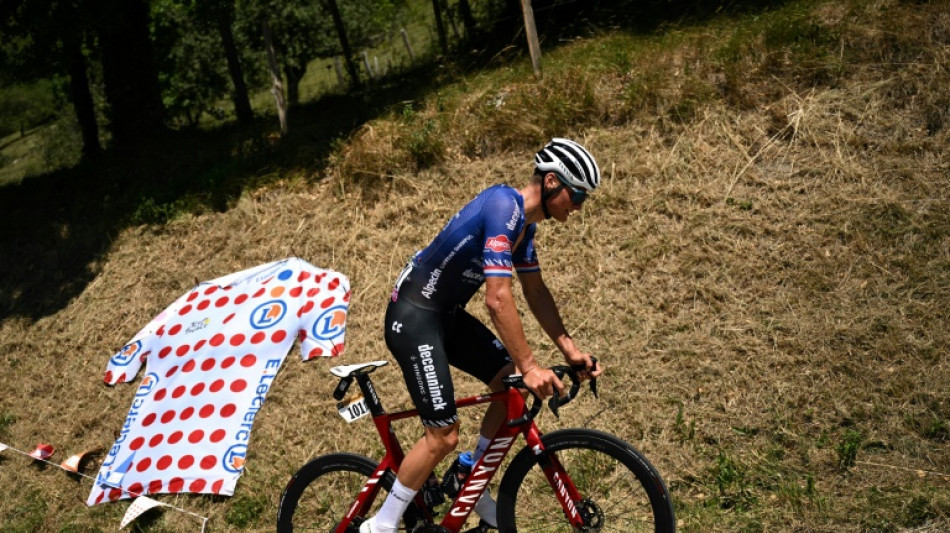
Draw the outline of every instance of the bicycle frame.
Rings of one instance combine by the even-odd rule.
[[[546,454],[541,438],[542,434],[532,419],[516,425],[502,424],[493,437],[484,455],[473,465],[472,470],[440,524],[449,531],[457,533],[464,525],[475,504],[498,470],[503,460],[509,452],[519,434],[524,435],[527,444],[537,457],[544,473],[572,526],[579,529],[584,523],[573,502],[580,501],[581,497],[576,487],[555,456]],[[356,378],[368,406],[378,433],[386,450],[385,455],[352,504],[343,520],[337,525],[335,533],[344,533],[355,517],[366,515],[379,492],[379,482],[389,469],[396,475],[405,455],[392,427],[392,422],[418,416],[418,410],[414,409],[389,414],[385,412],[368,374],[359,374]],[[455,400],[457,408],[461,409],[487,403],[502,402],[507,406],[507,421],[516,420],[523,416],[527,409],[525,400],[517,390],[509,388],[503,391]],[[428,523],[434,521],[420,494],[416,495],[414,502]]]

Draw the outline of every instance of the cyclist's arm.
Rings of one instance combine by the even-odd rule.
[[[526,339],[521,321],[517,311],[512,291],[512,277],[487,277],[486,282],[486,303],[493,324],[502,342],[508,351],[518,371],[523,375],[526,386],[543,398],[551,395],[553,387],[563,394],[563,386],[554,373],[545,367],[540,367],[535,359]]]
[[[553,297],[543,280],[540,271],[519,273],[519,279],[522,285],[524,295],[531,311],[538,321],[542,328],[557,346],[564,356],[569,365],[583,365],[589,369],[591,365],[590,354],[579,350],[568,333],[559,312]],[[600,367],[589,374],[595,377],[600,374]]]

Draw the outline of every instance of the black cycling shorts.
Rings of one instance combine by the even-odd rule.
[[[401,367],[410,394],[424,425],[430,427],[447,427],[458,421],[453,385],[449,368],[450,364],[488,384],[512,360],[505,347],[485,325],[461,308],[448,313],[423,309],[401,298],[395,302],[390,301],[385,315],[385,338],[387,346]]]

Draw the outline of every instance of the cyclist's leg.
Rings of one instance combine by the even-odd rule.
[[[419,308],[407,302],[396,301],[388,305],[385,323],[385,339],[388,347],[401,368],[411,396],[425,427],[425,435],[410,449],[400,466],[393,489],[377,515],[372,522],[389,530],[397,525],[402,513],[438,463],[456,447],[458,440],[458,419],[454,398],[454,389],[443,344],[445,315]]]

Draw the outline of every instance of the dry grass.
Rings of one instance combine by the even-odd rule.
[[[558,420],[543,416],[543,429],[584,425],[613,432],[642,449],[668,480],[683,531],[882,531],[950,529],[950,331],[950,209],[948,151],[950,20],[945,4],[878,2],[817,4],[815,19],[834,29],[843,62],[797,63],[794,46],[779,54],[740,47],[733,59],[713,61],[703,47],[719,42],[727,27],[687,32],[649,64],[631,54],[629,70],[603,75],[618,59],[571,72],[581,79],[566,90],[585,99],[561,115],[546,113],[542,103],[560,96],[546,85],[513,78],[497,86],[483,78],[365,127],[337,151],[328,178],[315,185],[290,182],[248,193],[229,212],[180,218],[165,226],[133,228],[120,235],[84,292],[62,311],[34,322],[9,319],[0,324],[0,360],[3,364],[0,441],[22,448],[49,441],[65,454],[110,444],[130,404],[132,389],[100,384],[108,356],[167,303],[198,281],[292,254],[348,274],[354,288],[344,363],[389,358],[380,335],[383,308],[394,277],[412,251],[423,245],[455,209],[490,183],[522,184],[531,173],[530,151],[543,137],[571,132],[596,154],[606,174],[602,189],[569,224],[543,223],[538,239],[544,274],[576,339],[607,364],[600,402],[584,396]],[[181,496],[159,498],[211,518],[210,531],[271,530],[282,485],[308,458],[339,449],[380,456],[368,422],[348,427],[334,411],[327,367],[341,360],[300,363],[291,354],[257,421],[246,475],[231,500]],[[104,531],[116,526],[127,504],[82,505],[91,486],[7,453],[0,455],[0,484],[8,488],[0,512],[7,527],[21,531]],[[409,404],[397,371],[385,370],[376,381],[391,409]],[[148,524],[147,531],[197,531],[199,521],[168,511]],[[537,326],[527,320],[528,337],[543,359],[558,360]],[[463,446],[472,447],[477,416],[464,416]],[[553,64],[588,45],[580,41],[550,56]],[[472,380],[459,376],[460,395],[481,390]],[[398,430],[408,440],[419,432],[408,424]],[[477,297],[472,311],[486,317]]]

